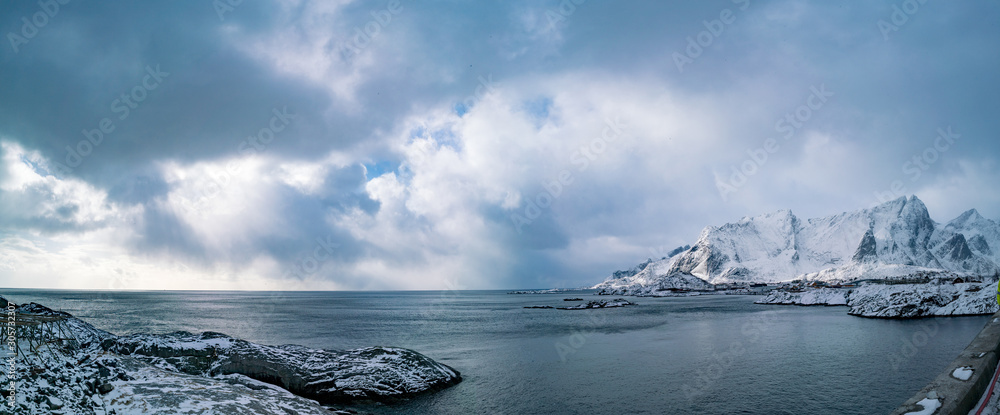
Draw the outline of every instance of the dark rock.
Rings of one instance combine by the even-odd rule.
[[[557,307],[561,310],[579,310],[588,309],[609,308],[622,307],[636,304],[622,298],[611,300],[603,300],[591,301],[585,304],[568,307]]]
[[[954,235],[938,247],[936,252],[940,257],[949,259],[956,262],[963,261],[972,258],[973,254],[969,247],[963,234],[958,233]]]
[[[872,229],[868,229],[862,238],[862,239],[852,258],[853,262],[864,263],[868,263],[877,262],[877,256],[876,241]]]
[[[975,235],[967,241],[970,248],[982,255],[990,256],[994,254],[986,239],[981,235]]]

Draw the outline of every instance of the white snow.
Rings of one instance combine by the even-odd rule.
[[[850,289],[826,288],[820,288],[818,289],[811,289],[801,292],[792,292],[781,290],[773,290],[763,299],[756,301],[757,304],[807,305],[847,305]]]
[[[908,412],[904,415],[931,415],[942,405],[939,399],[924,398],[916,404],[924,408],[920,411]]]
[[[1000,271],[1000,224],[982,217],[972,209],[944,225],[931,220],[925,205],[914,196],[897,199],[874,207],[821,218],[801,220],[787,210],[751,217],[717,227],[707,226],[691,248],[672,257],[642,264],[633,276],[613,275],[594,287],[608,294],[627,295],[654,295],[668,288],[711,289],[710,284],[741,282],[779,282],[797,279],[831,281],[843,281],[908,276],[919,274],[950,272],[958,276],[992,276]]]
[[[460,378],[458,372],[408,349],[375,347],[344,351],[321,350],[292,345],[274,346],[259,345],[216,333],[195,334],[180,332],[161,335],[138,334],[122,337],[98,330],[82,320],[33,304],[18,306],[19,315],[33,314],[65,317],[58,337],[69,335],[80,341],[67,344],[51,343],[44,353],[26,356],[17,366],[17,413],[141,414],[258,414],[263,413],[328,414],[332,413],[313,400],[300,397],[284,389],[240,375],[211,376],[226,371],[223,364],[250,366],[255,362],[266,361],[267,367],[283,374],[291,373],[309,384],[350,395],[371,398],[382,396],[404,397],[416,392],[429,390]],[[18,336],[20,350],[28,350],[27,340]],[[130,350],[116,350],[124,345]],[[6,382],[5,372],[0,377]]]
[[[892,285],[874,284],[866,284],[854,290],[848,298],[849,314],[870,317],[894,318],[899,317],[947,316],[991,314],[997,312],[999,308],[995,297],[996,283],[962,283],[958,284],[896,284]]]
[[[951,375],[956,378],[965,381],[969,380],[975,371],[969,365],[964,367],[959,367],[953,370]]]

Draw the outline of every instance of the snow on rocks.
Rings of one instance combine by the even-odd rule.
[[[275,384],[296,394],[325,403],[344,403],[359,399],[384,400],[409,397],[419,393],[441,389],[456,383],[462,379],[457,371],[408,349],[381,347],[372,347],[348,351],[334,351],[308,348],[295,345],[270,346],[256,344],[220,333],[208,332],[196,334],[181,331],[161,335],[137,334],[105,341],[104,348],[111,352],[136,357],[158,367],[194,375],[211,376],[237,373],[261,381]]]
[[[755,303],[760,304],[789,305],[848,305],[848,314],[865,317],[888,318],[912,318],[936,316],[951,316],[992,314],[998,311],[998,307],[995,295],[997,283],[965,283],[887,284],[869,283],[854,289],[830,288],[807,289],[803,291],[773,290]]]
[[[385,347],[374,347],[345,351],[313,349],[295,345],[265,346],[211,332],[196,334],[181,332],[160,335],[140,334],[118,337],[65,313],[33,303],[17,306],[18,319],[46,316],[46,321],[59,321],[60,338],[70,337],[74,340],[52,342],[37,353],[26,353],[31,347],[27,334],[19,329],[18,345],[24,354],[17,358],[15,408],[0,402],[0,413],[103,414],[158,413],[209,414],[327,414],[334,413],[320,404],[352,402],[357,400],[384,401],[407,397],[444,388],[462,380],[457,371],[411,350]]]
[[[991,314],[997,312],[998,306],[995,295],[997,283],[961,283],[957,284],[897,284],[893,285],[875,284],[866,284],[854,290],[848,298],[849,314],[866,317],[889,318],[909,318],[933,316],[951,316]]]
[[[221,376],[212,378],[179,373],[154,367],[138,359],[127,357],[120,357],[121,364],[134,378],[128,381],[114,381],[115,388],[101,398],[108,413],[127,414],[139,413],[150,414],[273,414],[285,413],[306,414],[332,414],[315,401],[297,396],[281,388],[238,375]]]
[[[955,368],[951,374],[951,376],[957,379],[965,381],[969,380],[974,372],[974,369],[970,366],[965,366],[961,367]]]
[[[932,398],[928,397],[916,403],[922,408],[920,411],[909,412],[904,415],[930,415],[934,414],[937,409],[941,407],[941,403],[940,399]]]
[[[559,307],[556,309],[565,310],[577,310],[590,309],[607,308],[622,307],[631,305],[635,305],[637,304],[621,298],[611,300],[604,300],[590,301],[587,303],[574,306],[564,307]]]
[[[813,305],[843,306],[847,304],[847,300],[850,290],[837,288],[818,288],[799,292],[795,292],[782,290],[772,290],[762,299],[755,302],[759,304],[800,305],[806,306]]]

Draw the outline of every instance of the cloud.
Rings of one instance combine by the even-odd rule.
[[[890,1],[845,5],[787,1],[670,3],[538,2],[454,3],[280,1],[239,5],[221,15],[208,4],[138,5],[124,2],[68,3],[28,42],[0,53],[0,73],[19,81],[0,84],[0,277],[7,285],[88,288],[288,288],[313,289],[499,288],[589,285],[612,271],[694,240],[701,228],[785,207],[807,218],[868,206],[896,180],[925,200],[939,222],[973,206],[992,218],[1000,216],[988,186],[996,176],[999,120],[987,114],[999,89],[993,75],[1000,56],[981,52],[996,49],[998,6],[929,3],[886,40],[876,24],[893,10]],[[954,128],[962,137],[914,180],[906,165],[929,148],[941,128]],[[681,72],[673,59],[728,9],[734,16]],[[808,103],[815,87],[834,93],[788,136],[779,124]],[[37,3],[16,3],[0,16],[2,33],[21,32],[20,16],[37,12]],[[749,161],[756,170],[724,198],[719,188]],[[779,146],[763,161],[754,160],[770,138]]]

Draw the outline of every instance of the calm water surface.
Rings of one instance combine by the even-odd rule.
[[[755,306],[753,296],[713,296],[678,298],[637,298],[638,306],[614,309],[573,311],[521,308],[527,305],[567,305],[563,298],[593,299],[592,292],[510,295],[502,291],[390,292],[100,292],[6,289],[1,293],[16,303],[33,301],[71,313],[113,333],[188,331],[217,331],[264,344],[299,344],[317,348],[346,349],[377,345],[407,347],[462,371],[464,381],[449,389],[399,404],[361,406],[353,409],[370,413],[446,414],[503,413],[536,414],[642,413],[767,414],[885,414],[929,382],[964,348],[986,323],[988,316],[941,318],[903,321],[865,319],[846,315],[846,307]]]

